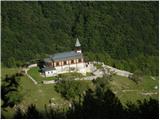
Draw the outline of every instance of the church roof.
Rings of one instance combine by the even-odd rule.
[[[75,47],[80,47],[81,45],[78,38],[77,38],[76,42]]]
[[[45,58],[44,61],[46,63],[54,61],[69,60],[74,59],[78,59],[83,57],[82,53],[78,53],[75,51],[69,51],[67,52],[57,53],[49,56],[49,58]],[[75,46],[77,47],[81,46],[80,42],[79,42],[78,38],[77,38]]]
[[[55,70],[55,68],[51,67],[46,67],[42,68],[42,70],[43,72],[48,71]]]
[[[50,57],[53,61],[66,60],[73,59],[77,58],[77,59],[82,57],[82,53],[78,53],[75,51],[67,51],[69,52],[64,52],[55,54],[50,56]]]
[[[46,62],[51,62],[53,61],[49,58],[45,58],[44,61],[44,62],[48,63]]]

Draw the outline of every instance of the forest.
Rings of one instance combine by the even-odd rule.
[[[159,62],[158,58],[159,50],[158,29],[159,8],[158,1],[150,2],[94,2],[90,1],[86,2],[68,2],[47,2],[39,1],[31,2],[27,1],[19,2],[11,2],[3,1],[1,5],[2,35],[1,50],[2,48],[2,66],[9,67],[18,67],[32,60],[42,59],[51,54],[59,52],[68,51],[74,48],[76,38],[79,38],[86,61],[89,60],[101,61],[114,67],[134,72],[138,70],[142,71],[144,74],[153,75],[158,75],[158,71]]]

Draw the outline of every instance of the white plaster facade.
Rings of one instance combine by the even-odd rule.
[[[57,76],[55,75],[69,72],[78,72],[84,74],[86,74],[86,65],[83,61],[82,63],[72,64],[68,65],[64,65],[55,67],[55,70],[44,71],[46,72],[44,73],[46,77]]]
[[[46,77],[48,77],[55,76],[57,72],[56,70],[48,70],[50,71],[45,71],[44,73]]]

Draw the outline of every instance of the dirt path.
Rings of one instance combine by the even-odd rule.
[[[25,72],[28,78],[32,80],[35,85],[39,83],[32,77],[28,74],[28,70],[30,69],[25,69],[27,68],[23,69]]]
[[[38,84],[38,82],[34,79],[27,73],[26,75],[32,80],[34,84]]]

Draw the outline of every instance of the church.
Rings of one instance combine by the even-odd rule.
[[[83,54],[81,49],[81,45],[78,38],[77,39],[75,45],[75,50],[66,52],[59,53],[53,54],[55,55],[50,55],[49,57],[44,59],[44,64],[42,69],[42,73],[43,73],[45,77],[56,76],[58,74],[69,72],[78,72],[84,74],[86,73],[86,67],[87,67],[84,61]]]

